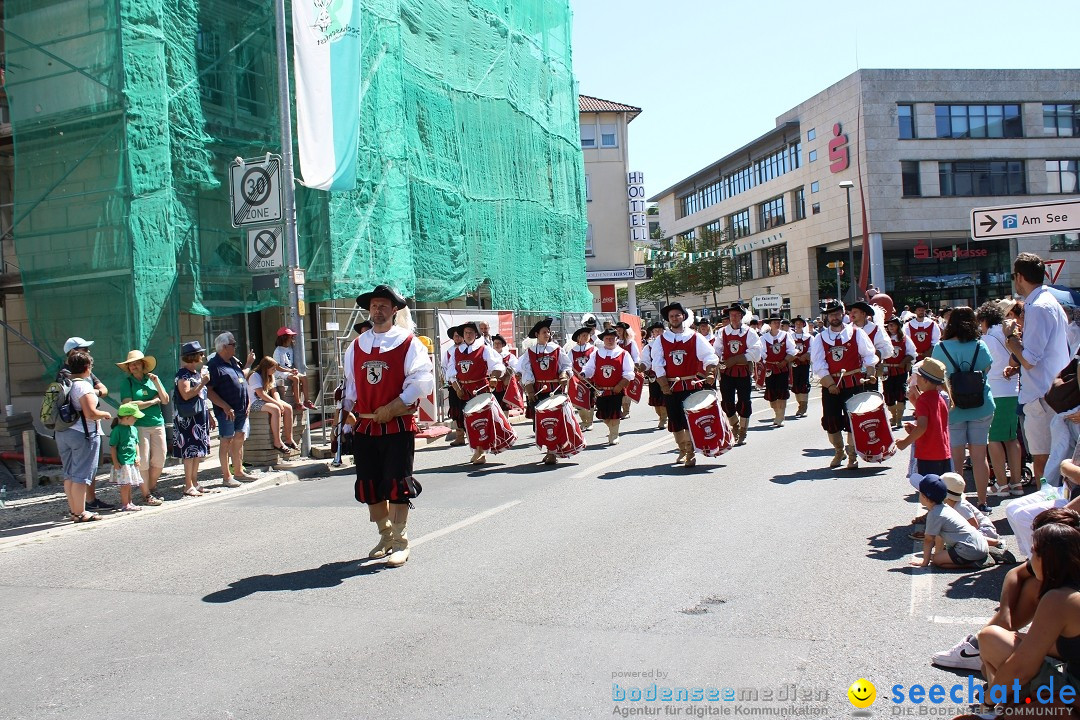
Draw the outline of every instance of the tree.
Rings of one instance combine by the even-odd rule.
[[[682,255],[669,256],[661,254],[653,259],[650,264],[653,269],[652,279],[637,286],[638,298],[653,302],[662,301],[669,304],[671,296],[677,296],[687,289],[686,278],[687,262]],[[663,236],[662,231],[658,231],[659,238],[655,238],[655,249],[662,252],[680,251],[680,243],[675,239]]]
[[[730,239],[727,230],[711,230],[707,226],[701,228],[695,250],[690,252],[705,254],[700,258],[695,257],[694,262],[688,266],[687,289],[694,293],[712,293],[714,308],[718,305],[717,291],[727,286],[737,285],[736,266],[734,253],[735,241]]]

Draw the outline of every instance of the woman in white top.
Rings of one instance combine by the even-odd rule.
[[[288,327],[282,327],[277,332],[273,359],[277,363],[278,367],[274,374],[275,383],[283,386],[287,383],[291,384],[295,401],[293,409],[298,412],[305,408],[315,410],[315,406],[308,396],[305,382],[295,364],[293,345],[297,333]]]
[[[980,325],[984,343],[990,352],[993,362],[988,372],[988,384],[995,401],[994,417],[990,428],[988,449],[995,483],[991,490],[995,494],[1001,496],[1022,496],[1022,449],[1017,436],[1017,401],[1019,386],[1017,375],[1006,376],[1006,369],[1010,366],[1011,352],[1007,349],[1001,321],[1014,303],[1007,301],[988,301],[978,308],[976,318]],[[1006,463],[1012,479],[1011,484],[1006,475]]]
[[[274,372],[281,367],[272,357],[264,357],[248,378],[249,406],[249,414],[259,411],[268,413],[270,417],[271,438],[275,448],[281,453],[286,454],[299,449],[293,438],[293,408],[278,398],[273,379]],[[283,425],[284,443],[282,443],[282,423]]]

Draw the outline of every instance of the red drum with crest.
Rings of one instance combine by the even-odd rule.
[[[645,384],[644,376],[640,373],[635,372],[634,378],[628,385],[624,391],[625,396],[629,397],[635,403],[640,402],[642,397]]]
[[[895,454],[897,451],[882,395],[876,392],[864,392],[851,397],[846,403],[855,450],[859,457],[867,462],[880,463]]]
[[[562,458],[571,457],[585,448],[585,439],[569,398],[565,395],[558,394],[550,396],[536,405],[534,424],[537,447]]]
[[[593,409],[594,401],[592,390],[588,384],[576,375],[572,375],[567,388],[567,393],[573,406],[582,410],[589,410]]]
[[[758,362],[754,364],[754,380],[756,387],[760,390],[764,389],[766,377],[766,368],[764,362]]]
[[[690,395],[683,401],[683,406],[694,447],[708,457],[715,457],[726,453],[734,445],[734,436],[726,418],[721,414],[715,391],[703,390]]]
[[[472,449],[481,449],[494,455],[511,448],[516,440],[516,435],[511,424],[493,395],[489,393],[483,393],[476,396],[466,403],[463,409],[464,422],[469,445]]]

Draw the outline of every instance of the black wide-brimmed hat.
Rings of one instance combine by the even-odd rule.
[[[656,321],[648,325],[647,331],[650,332],[655,329],[663,330],[664,326],[662,322]]]
[[[780,322],[783,320],[779,315],[773,314],[768,316],[764,321],[768,323],[776,322]]]
[[[206,352],[199,341],[195,340],[183,344],[181,348],[180,355],[185,356],[199,354],[205,354]]]
[[[591,328],[596,327],[598,323],[595,316],[591,314],[586,314],[583,318],[583,325],[587,326]]]
[[[353,329],[358,334],[362,334],[365,330],[373,328],[373,323],[368,320],[364,320],[364,321],[354,324]]]
[[[736,311],[741,313],[745,315],[746,311],[745,307],[739,302],[733,302],[727,309],[728,315],[731,312]]]
[[[528,333],[528,338],[532,339],[536,339],[541,328],[546,328],[550,330],[551,325],[553,322],[554,318],[548,317],[536,323]]]
[[[576,344],[579,336],[583,334],[587,334],[590,338],[592,334],[592,328],[588,327],[583,327],[576,330],[572,333],[571,338]],[[583,344],[582,342],[577,344]]]
[[[673,310],[679,310],[685,317],[689,317],[689,314],[681,304],[682,303],[675,302],[661,308],[660,315],[666,320],[668,320],[669,312]]]
[[[620,321],[615,323],[614,327],[619,328],[630,331],[631,327],[628,322]]]
[[[455,334],[461,334],[461,326],[453,326],[447,329],[447,338],[453,340]]]
[[[912,306],[912,310],[921,308],[926,310],[928,307],[925,301],[921,300],[916,300]]]
[[[711,322],[709,318],[705,317],[702,317],[697,320],[696,325],[698,327],[705,325],[711,327]]]
[[[617,337],[617,334],[613,328],[609,328],[600,332],[598,336],[601,340],[608,336],[613,336]]]
[[[466,329],[472,329],[477,336],[479,336],[480,332],[476,322],[470,321],[459,326],[458,330],[463,334]]]
[[[801,322],[805,325],[807,323],[806,319],[801,316],[802,315],[798,315],[791,319],[792,324],[793,324],[797,322]]]
[[[730,307],[726,307],[721,310],[720,315],[721,319],[728,319],[730,315]]]
[[[823,308],[822,313],[825,315],[827,315],[837,311],[844,312],[845,308],[844,304],[838,300],[833,300],[827,305]]]
[[[855,310],[861,310],[869,316],[873,316],[874,312],[873,307],[868,303],[864,301],[857,301],[848,306],[848,311]]]
[[[406,300],[396,290],[389,286],[384,284],[379,284],[371,291],[359,295],[356,300],[357,306],[365,309],[369,309],[370,301],[375,298],[382,298],[390,300],[397,311],[407,306]]]

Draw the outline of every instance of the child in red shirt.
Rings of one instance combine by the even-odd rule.
[[[928,357],[920,364],[916,379],[919,396],[915,404],[916,422],[904,424],[908,435],[896,442],[898,450],[905,449],[914,443],[914,453],[918,475],[940,475],[951,471],[951,455],[948,423],[949,409],[947,396],[941,389],[945,382],[946,368],[941,361]]]

